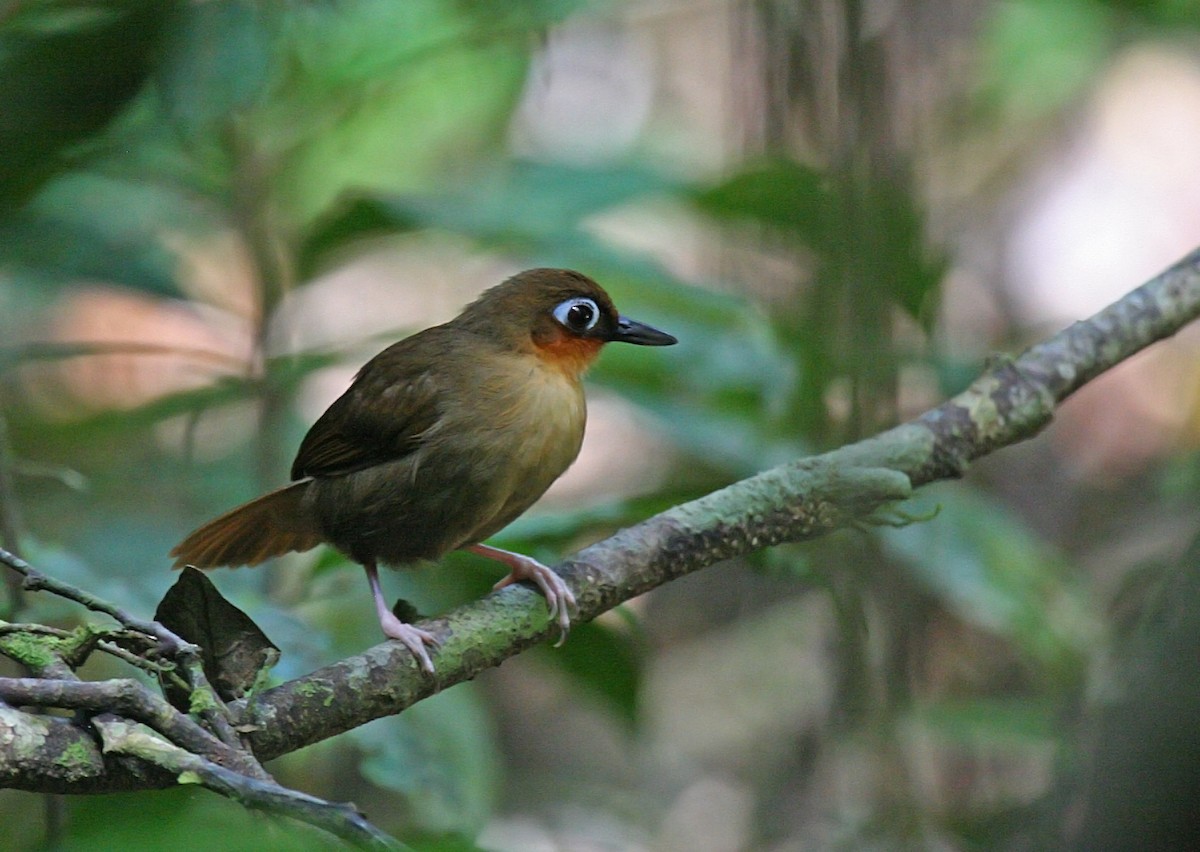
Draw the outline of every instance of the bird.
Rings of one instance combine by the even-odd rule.
[[[563,578],[535,559],[483,543],[527,510],[577,458],[585,432],[586,406],[582,378],[607,342],[667,347],[678,342],[674,336],[621,315],[604,289],[587,275],[569,269],[539,268],[521,272],[485,291],[453,319],[400,340],[367,361],[346,391],[318,418],[301,443],[291,469],[291,483],[237,507],[194,530],[170,552],[176,569],[251,566],[284,554],[329,545],[364,567],[381,630],[410,649],[422,671],[435,673],[429,649],[440,645],[435,634],[400,620],[386,604],[379,580],[378,565],[400,567],[438,559],[453,550],[466,550],[502,563],[510,572],[494,588],[531,580],[546,598],[550,617],[565,638],[578,604]]]

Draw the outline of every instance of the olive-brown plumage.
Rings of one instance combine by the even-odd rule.
[[[397,620],[385,604],[378,582],[377,564],[402,565],[464,548],[505,563],[511,572],[497,587],[528,579],[539,585],[565,636],[576,601],[562,579],[534,559],[480,544],[528,509],[578,456],[587,416],[581,378],[606,341],[669,346],[674,337],[620,316],[605,291],[587,276],[566,269],[528,270],[485,292],[456,318],[391,345],[364,366],[348,390],[317,420],[303,441],[291,470],[293,483],[238,507],[194,531],[171,552],[177,568],[189,563],[200,568],[257,564],[271,557],[328,543],[365,566],[383,633],[408,645],[425,671],[434,671],[426,646],[438,644],[433,634]]]

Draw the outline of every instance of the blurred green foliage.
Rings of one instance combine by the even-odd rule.
[[[903,159],[891,173],[863,172],[855,161],[803,162],[781,147],[716,179],[697,180],[651,158],[586,165],[510,159],[505,137],[541,34],[581,13],[603,17],[611,7],[581,0],[270,2],[39,1],[8,5],[0,18],[0,409],[11,434],[14,493],[0,493],[26,556],[43,570],[141,612],[151,612],[171,580],[165,553],[191,525],[283,479],[282,464],[308,426],[291,404],[314,373],[347,360],[343,351],[266,352],[265,328],[283,299],[366,247],[450,234],[469,248],[532,265],[578,266],[605,283],[625,311],[678,335],[681,344],[660,359],[626,351],[607,352],[594,376],[639,406],[676,448],[670,475],[653,494],[520,519],[497,542],[548,559],[657,510],[790,458],[866,434],[897,419],[898,371],[913,364],[935,377],[939,394],[955,392],[969,372],[934,347],[946,259],[929,238],[923,202]],[[633,616],[578,627],[563,650],[530,654],[532,670],[583,705],[603,708],[635,743],[642,735],[648,659],[680,624],[703,628],[763,613],[785,582],[788,595],[824,594],[839,613],[838,675],[885,681],[878,717],[913,720],[944,740],[1058,747],[1067,741],[1061,708],[1079,697],[1103,625],[1068,556],[975,482],[936,489],[921,504],[942,506],[935,520],[804,549],[781,548],[750,560],[768,571],[666,590],[652,630]],[[34,331],[60,298],[97,281],[156,298],[187,300],[176,235],[198,238],[232,231],[253,260],[258,367],[137,406],[55,418],[38,406],[31,368],[99,357],[106,345],[42,344]],[[487,685],[466,684],[344,737],[278,761],[280,779],[331,798],[360,800],[376,822],[425,848],[466,848],[500,806],[514,809],[524,791],[556,786],[522,777]],[[1018,0],[993,5],[974,46],[983,59],[970,131],[987,132],[1008,121],[1027,128],[1064,108],[1096,74],[1131,17],[1137,30],[1194,25],[1195,4]],[[333,553],[290,563],[288,574],[225,572],[214,579],[284,651],[275,675],[287,678],[377,640],[361,576]],[[215,849],[332,848],[325,839],[192,790],[71,801],[62,848],[159,849],[180,837],[205,838]],[[767,246],[800,270],[781,297],[720,281],[693,287],[658,261],[599,236],[597,218],[658,203],[732,241]],[[906,697],[893,685],[914,673],[904,654],[941,620],[993,637],[1022,701],[980,693]],[[388,581],[424,613],[485,593],[495,577],[475,560],[454,556],[445,571],[406,572]],[[263,423],[257,441],[233,441],[213,458],[170,452],[155,437],[241,407],[256,407]],[[947,815],[939,830],[964,842],[997,843],[1011,798],[969,824]],[[52,599],[0,597],[0,617],[65,622],[73,613]],[[0,822],[11,825],[28,798],[0,794]],[[25,826],[14,848],[37,848],[37,833]],[[918,331],[904,338],[891,331],[898,313]],[[860,635],[873,630],[887,663]],[[860,683],[837,697],[873,691]]]

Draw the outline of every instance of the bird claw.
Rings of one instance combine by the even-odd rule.
[[[578,614],[578,605],[576,599],[564,580],[550,568],[534,559],[517,554],[511,554],[515,558],[508,562],[511,568],[510,574],[495,584],[493,589],[498,590],[515,583],[527,580],[532,582],[541,590],[547,601],[550,621],[559,624],[560,636],[553,646],[560,647],[565,641],[570,630],[572,616]]]
[[[380,618],[380,625],[385,635],[404,644],[415,657],[419,667],[428,674],[434,674],[435,670],[426,646],[437,648],[441,645],[440,640],[431,632],[403,622],[389,613],[390,618]]]

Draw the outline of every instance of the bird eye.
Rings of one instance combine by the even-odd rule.
[[[564,326],[574,332],[583,333],[593,328],[599,319],[600,311],[596,303],[591,298],[577,297],[562,302],[555,308],[553,313],[556,319]]]

